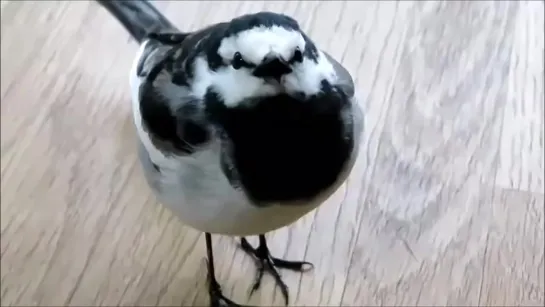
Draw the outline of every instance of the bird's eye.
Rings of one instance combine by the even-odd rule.
[[[239,52],[236,52],[234,55],[233,59],[231,65],[232,63],[233,68],[237,70],[241,68],[241,67],[245,65],[245,61],[244,60]]]
[[[303,61],[303,55],[299,47],[297,47],[296,50],[295,50],[291,60],[293,62],[299,62],[299,63]]]

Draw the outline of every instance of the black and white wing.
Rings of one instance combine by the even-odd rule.
[[[178,155],[189,154],[193,153],[199,146],[208,141],[208,130],[203,118],[201,101],[193,96],[189,87],[178,82],[174,83],[175,79],[183,77],[183,73],[175,73],[173,67],[176,63],[185,62],[180,58],[184,50],[177,45],[170,45],[151,39],[143,43],[131,71],[131,86],[134,118],[140,138],[148,150],[151,144],[146,144],[148,139],[157,150]]]
[[[356,146],[360,146],[359,145],[364,127],[364,118],[362,108],[356,96],[354,83],[353,79],[351,75],[345,67],[326,52],[322,51],[325,56],[334,68],[337,78],[337,85],[344,90],[344,91],[351,99],[351,110],[350,114],[352,118],[354,133],[354,139]],[[357,154],[357,149],[354,154]]]
[[[353,79],[348,71],[342,64],[337,61],[330,55],[326,51],[322,51],[326,57],[328,61],[332,64],[333,68],[335,71],[338,78],[338,84],[345,92],[348,96],[352,98],[355,94],[355,89]]]

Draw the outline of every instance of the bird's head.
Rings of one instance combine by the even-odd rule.
[[[317,94],[322,90],[323,82],[331,82],[335,77],[335,72],[330,62],[316,47],[312,41],[300,28],[298,23],[289,16],[270,12],[262,12],[240,16],[224,24],[224,30],[219,37],[214,38],[216,43],[212,53],[208,55],[206,64],[204,58],[197,67],[198,74],[203,76],[203,84],[206,89],[210,88],[221,97],[226,106],[233,107],[244,101],[248,101],[254,98],[273,96],[279,94],[287,94],[295,97],[302,98]]]

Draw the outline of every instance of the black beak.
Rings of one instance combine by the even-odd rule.
[[[277,56],[271,56],[265,58],[260,65],[259,65],[254,69],[253,74],[254,76],[262,78],[271,78],[279,81],[282,76],[286,74],[293,72],[288,62]]]

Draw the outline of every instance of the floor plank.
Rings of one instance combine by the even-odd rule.
[[[544,100],[544,68],[543,64],[544,50],[544,38],[543,31],[536,26],[544,24],[543,3],[538,1],[531,1],[520,5],[519,16],[516,21],[515,31],[518,35],[514,37],[512,51],[510,57],[508,90],[507,95],[508,103],[504,111],[500,163],[496,181],[497,185],[509,189],[515,189],[533,192],[542,192],[545,188],[545,157],[543,153],[543,148],[545,133],[543,123],[543,119],[545,115]]]
[[[479,306],[502,306],[511,305],[514,301],[521,306],[542,306],[544,299],[543,289],[545,281],[544,266],[544,231],[542,226],[545,222],[543,209],[544,199],[543,194],[531,194],[513,190],[497,190],[493,199],[491,214],[494,218],[494,223],[490,225],[486,240],[487,244],[483,266],[483,278]]]
[[[319,209],[293,225],[269,235],[275,255],[314,261],[315,271],[306,274],[284,273],[295,306],[428,305],[515,305],[536,306],[544,304],[544,157],[543,14],[542,1],[447,1],[155,1],[180,28],[192,29],[241,14],[265,9],[287,13],[297,18],[317,43],[343,62],[354,76],[366,118],[360,157],[347,183]],[[128,90],[128,71],[137,47],[117,21],[95,3],[82,1],[1,1],[1,45],[1,296],[2,306],[114,306],[201,306],[206,304],[203,235],[182,224],[150,194],[137,161]],[[283,300],[268,277],[261,290],[247,301],[247,290],[253,277],[253,261],[237,250],[234,238],[214,237],[219,279],[227,295],[240,302],[261,305],[281,305]]]
[[[497,158],[500,146],[501,116],[505,107],[508,81],[504,68],[508,65],[517,7],[510,2],[422,2],[415,5],[409,15],[415,17],[407,22],[407,41],[401,56],[401,65],[394,81],[395,86],[372,176],[367,184],[369,191],[362,202],[364,207],[356,247],[352,256],[343,305],[477,305],[483,257],[490,220],[488,216],[493,187],[487,183],[493,183]]]

